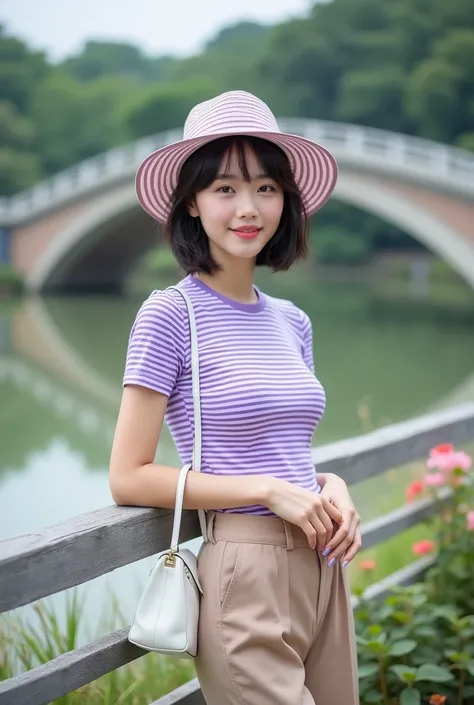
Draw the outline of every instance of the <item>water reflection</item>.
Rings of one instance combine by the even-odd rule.
[[[53,438],[61,438],[73,450],[82,454],[89,469],[106,471],[121,392],[121,380],[129,331],[140,299],[26,299],[11,315],[0,318],[0,382],[2,391],[0,477],[6,472],[26,470],[28,453],[46,447]],[[328,409],[314,440],[321,443],[356,434],[367,428],[413,416],[432,408],[474,399],[474,330],[469,321],[438,318],[417,312],[414,305],[400,317],[401,306],[390,303],[384,306],[361,286],[312,287],[311,296],[300,302],[294,292],[284,292],[307,310],[313,321],[316,368],[328,394]],[[157,456],[165,462],[177,461],[172,442],[166,430]]]

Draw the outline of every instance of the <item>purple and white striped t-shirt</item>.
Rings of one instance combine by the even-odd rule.
[[[200,369],[203,443],[202,450],[202,471],[220,475],[270,474],[314,491],[319,490],[311,454],[312,435],[325,409],[325,391],[313,372],[312,332],[309,317],[291,302],[267,296],[257,289],[258,301],[252,304],[243,304],[222,296],[190,274],[178,284],[189,294],[194,307],[197,326]],[[186,305],[179,293],[172,290],[154,291],[140,308],[131,331],[123,384],[141,385],[169,396],[166,420],[183,464],[191,462],[193,437],[193,404],[191,379],[190,338]],[[260,505],[223,511],[270,515],[270,510]]]

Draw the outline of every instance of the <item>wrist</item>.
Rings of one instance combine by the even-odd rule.
[[[323,490],[327,487],[347,487],[345,481],[339,476],[335,474],[331,473],[325,473],[317,476],[318,481]]]
[[[276,481],[278,481],[273,476],[263,475],[254,475],[250,484],[251,498],[252,503],[268,507],[271,502]]]

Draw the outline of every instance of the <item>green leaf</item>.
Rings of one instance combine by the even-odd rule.
[[[461,580],[465,578],[467,574],[465,560],[463,555],[457,555],[450,563],[448,567],[448,572],[452,575],[459,580]]]
[[[461,663],[466,664],[471,658],[471,654],[467,652],[458,652],[450,650],[446,650],[445,654],[452,662],[456,663]]]
[[[365,693],[364,694],[363,699],[364,703],[372,703],[376,704],[384,702],[383,701],[383,695],[378,691],[374,689],[371,689]]]
[[[356,636],[356,642],[361,646],[366,646],[368,642],[365,638],[358,634]]]
[[[368,642],[367,647],[372,653],[379,655],[385,655],[391,652],[391,647],[383,644],[376,640],[372,640]]]
[[[423,664],[418,670],[416,681],[429,681],[437,683],[447,682],[454,679],[453,674],[446,668],[432,664]]]
[[[359,666],[358,673],[360,679],[368,677],[375,675],[378,671],[378,664],[364,664]]]
[[[393,611],[392,607],[388,606],[389,605],[385,605],[380,608],[378,615],[379,620],[383,622],[389,618],[392,615]]]
[[[400,694],[400,705],[420,705],[421,701],[421,694],[419,690],[411,688],[405,688]]]
[[[398,596],[392,595],[388,597],[387,597],[385,601],[385,604],[392,607],[397,605],[400,604],[400,599]]]
[[[396,674],[399,679],[404,683],[410,683],[414,682],[417,674],[416,670],[408,666],[401,664],[397,664],[390,666],[389,670]]]
[[[423,605],[427,602],[427,596],[423,594],[418,594],[413,597],[413,604],[415,607],[419,607]]]
[[[466,668],[470,675],[474,676],[474,661],[472,661],[467,664],[466,663]]]
[[[416,648],[417,644],[417,641],[406,639],[408,640],[402,640],[397,642],[392,645],[390,652],[391,656],[402,656],[412,652]]]
[[[416,635],[418,636],[430,638],[437,638],[438,634],[438,632],[433,627],[426,625],[421,625],[423,626],[419,626],[416,630]]]
[[[372,636],[379,636],[382,632],[383,631],[381,626],[376,624],[374,625],[369,625],[368,630],[369,634]]]
[[[454,608],[444,605],[442,606],[438,606],[434,611],[434,616],[437,617],[444,618],[453,624],[457,622],[457,616],[456,612]]]

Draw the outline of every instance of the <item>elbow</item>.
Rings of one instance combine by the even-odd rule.
[[[122,479],[118,479],[111,473],[109,477],[109,486],[113,502],[118,506],[129,506],[132,504],[126,484]]]

